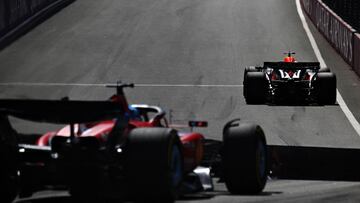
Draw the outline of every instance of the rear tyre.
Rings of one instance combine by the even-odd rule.
[[[318,103],[324,105],[332,105],[336,103],[336,77],[334,73],[328,72],[322,72],[318,73],[315,85],[316,91],[317,91]]]
[[[223,173],[225,184],[229,192],[233,194],[256,194],[261,192],[265,186],[267,179],[268,170],[267,161],[267,151],[266,140],[263,131],[260,126],[247,123],[242,123],[237,126],[229,127],[224,129],[223,140],[224,144],[222,154]]]
[[[128,179],[130,198],[138,200],[169,202],[173,202],[177,198],[179,189],[182,181],[184,172],[182,150],[179,137],[176,131],[172,129],[162,128],[139,128],[131,131],[128,137],[128,144],[125,153],[125,172]]]
[[[266,82],[265,73],[261,72],[247,72],[245,76],[244,84],[243,89],[245,99],[247,104],[261,104],[265,103],[266,95],[267,94],[266,89]]]
[[[327,67],[323,67],[325,68],[321,68],[320,67],[319,72],[330,72],[330,69]]]
[[[243,84],[243,95],[245,98],[246,94],[246,90],[245,86],[247,78],[247,73],[250,72],[260,72],[253,66],[248,66],[250,67],[245,67],[244,73]]]
[[[17,174],[7,174],[6,176],[2,174],[0,178],[2,190],[1,193],[0,202],[8,203],[13,202],[13,201],[16,197],[18,193],[17,186],[18,188],[18,181],[16,175]]]
[[[244,75],[245,75],[249,72],[259,72],[258,68],[257,70],[256,67],[252,66],[247,66],[249,67],[245,67]]]
[[[18,156],[17,155],[17,149],[16,132],[11,128],[10,124],[6,118],[0,116],[0,164],[1,162],[0,171],[0,202],[8,203],[14,200],[18,194],[19,186],[18,167],[17,160]]]

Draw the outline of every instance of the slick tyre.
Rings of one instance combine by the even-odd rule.
[[[260,126],[247,123],[240,123],[239,125],[226,128],[223,133],[223,140],[224,144],[222,154],[223,177],[228,191],[233,194],[256,194],[262,192],[267,180],[268,169],[267,158],[267,149],[265,137],[263,131]]]
[[[320,67],[319,72],[330,72],[330,69],[327,67],[323,67],[325,68],[321,68]]]
[[[13,176],[8,176],[4,177],[0,177],[1,185],[2,188],[0,200],[1,203],[11,203],[16,198],[17,194],[17,187],[18,185],[17,180],[15,180]]]
[[[18,194],[19,188],[18,166],[17,159],[18,161],[17,148],[16,132],[12,129],[10,124],[7,118],[0,116],[0,160],[1,164],[0,169],[0,188],[1,186],[0,195],[0,203],[7,203],[11,202],[15,199]]]
[[[317,91],[318,103],[324,105],[332,105],[336,103],[336,77],[334,73],[328,72],[322,72],[318,73],[317,78],[315,85]]]
[[[265,73],[261,72],[247,72],[245,76],[245,78],[243,88],[244,96],[247,104],[261,104],[265,103],[266,95],[267,94],[266,89],[266,82]]]
[[[5,158],[1,157],[1,163],[5,165],[1,165],[0,173],[1,171],[0,178],[0,185],[1,189],[0,194],[0,202],[3,203],[8,203],[13,202],[13,201],[16,197],[18,195],[19,189],[19,178],[17,172],[16,166],[12,163],[7,162],[3,162],[4,159]],[[0,156],[4,155],[9,157],[9,153],[5,154],[1,154]]]
[[[183,167],[183,162],[182,149],[179,137],[176,130],[164,128],[139,128],[131,131],[128,137],[127,147],[125,153],[125,173],[128,179],[130,198],[141,201],[172,202],[177,198],[179,189],[182,182],[184,170]]]
[[[260,72],[255,68],[257,67],[251,66],[247,67],[245,67],[244,74],[244,82],[246,79],[246,77],[245,77],[248,72]]]
[[[243,95],[245,98],[246,94],[246,90],[245,85],[247,78],[247,73],[250,72],[258,72],[258,70],[253,66],[248,66],[250,67],[245,67],[244,73],[243,84],[243,88],[244,86],[243,91]]]

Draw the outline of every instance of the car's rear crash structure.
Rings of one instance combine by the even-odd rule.
[[[273,104],[284,103],[301,103],[325,105],[331,105],[336,103],[336,76],[327,68],[321,70],[319,62],[264,62],[263,66],[257,67],[253,66],[245,68],[243,84],[243,94],[247,104],[258,104],[269,103]]]
[[[185,147],[195,147],[195,145],[181,141],[180,132],[167,127],[151,127],[129,128],[129,118],[125,112],[124,106],[112,101],[22,100],[16,100],[2,99],[0,103],[0,158],[1,164],[0,183],[1,187],[0,202],[12,202],[16,196],[25,197],[35,192],[49,187],[67,189],[74,198],[93,200],[100,199],[110,199],[171,201],[184,194],[213,188],[211,177],[219,177],[226,185],[229,191],[234,194],[255,194],[262,191],[267,180],[268,168],[266,159],[267,155],[267,148],[264,134],[261,128],[257,125],[232,121],[224,127],[223,142],[217,147],[208,147],[209,141],[205,138],[201,140],[201,145],[194,155],[185,154]],[[28,145],[17,142],[18,134],[9,121],[9,116],[37,122],[43,122],[69,125],[71,134],[67,136],[54,136],[48,146]],[[77,136],[76,124],[83,123],[89,123],[114,120],[115,124],[105,139],[94,136]],[[191,158],[191,156],[201,156],[201,162],[191,171],[186,171],[186,161],[184,157]]]

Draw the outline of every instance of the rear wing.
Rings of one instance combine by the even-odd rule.
[[[121,117],[125,116],[124,110],[119,103],[108,101],[79,101],[57,100],[34,100],[4,99],[0,99],[0,115],[4,116],[8,115],[27,120],[38,122],[43,122],[59,124],[82,123],[99,121],[100,120],[104,120]]]
[[[297,62],[293,63],[283,62],[264,62],[263,68],[283,69],[304,69],[302,68],[311,69],[316,69],[316,70],[320,69],[320,63],[318,62]]]

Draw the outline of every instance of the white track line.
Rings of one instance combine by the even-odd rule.
[[[10,82],[8,83],[0,83],[0,86],[40,86],[44,87],[49,86],[70,86],[89,87],[104,87],[111,84],[112,83],[36,83],[16,82]],[[199,85],[193,84],[135,84],[136,87],[221,87],[228,88],[243,87],[243,85],[219,85],[203,84]]]
[[[192,84],[135,84],[135,86],[146,87],[225,87],[229,88],[238,87],[243,87],[243,85],[218,85],[204,84],[200,85]]]
[[[310,41],[312,47],[318,60],[319,61],[322,68],[327,67],[327,66],[322,56],[315,40],[311,32],[307,23],[300,4],[300,0],[296,0],[297,11],[300,18],[303,26]],[[337,101],[340,107],[344,113],[356,132],[360,137],[360,125],[346,104],[337,88]]]

